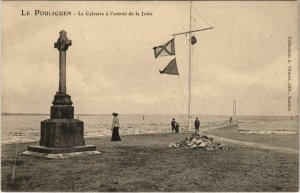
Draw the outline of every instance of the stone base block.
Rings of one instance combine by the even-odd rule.
[[[42,157],[50,159],[63,159],[75,157],[79,157],[93,155],[97,155],[101,153],[98,151],[92,150],[86,150],[89,149],[88,148],[80,149],[81,150],[85,150],[83,149],[88,151],[83,151],[67,153],[45,153],[33,151],[30,151],[28,150],[22,153],[22,155],[27,155],[31,156]],[[37,150],[42,151],[46,149],[40,146],[35,146],[37,147],[31,146],[33,150]],[[48,152],[48,150],[50,148],[46,148]],[[78,147],[76,147],[77,149],[78,151]],[[28,149],[30,149],[29,146]],[[92,147],[91,149],[93,149]],[[95,147],[94,149],[96,149]],[[38,147],[40,148],[37,148]]]
[[[66,94],[57,92],[52,103],[54,105],[71,105],[73,104],[71,100],[71,96],[70,96]]]
[[[70,105],[54,105],[52,106],[51,107],[50,114],[50,118],[53,119],[73,119],[74,117],[74,107]]]
[[[41,134],[40,141],[39,145],[42,146],[49,148],[67,148],[77,146],[85,146],[84,133],[84,124],[83,122],[76,119],[47,119],[49,120],[42,121],[41,124]]]
[[[50,148],[43,146],[28,146],[27,149],[28,151],[42,153],[52,154],[69,153],[79,152],[90,151],[94,151],[96,150],[96,146],[94,145],[86,145],[84,146],[77,146],[65,148]]]

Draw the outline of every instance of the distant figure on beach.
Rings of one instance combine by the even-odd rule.
[[[230,117],[230,124],[232,121],[232,117]]]
[[[195,133],[198,134],[199,132],[200,125],[200,121],[199,121],[198,117],[197,117],[194,123],[195,129]]]
[[[176,125],[178,124],[173,117],[171,124],[172,129],[172,133],[174,133],[176,130]]]
[[[175,133],[179,133],[179,123],[176,122],[175,127]]]
[[[112,136],[111,141],[122,141],[119,134],[119,126],[120,128],[119,120],[117,116],[118,116],[118,113],[113,112],[112,115],[114,116],[111,129],[112,131]]]

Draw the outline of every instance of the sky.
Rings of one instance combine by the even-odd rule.
[[[189,30],[189,2],[183,2],[73,2],[11,2],[3,1],[2,5],[1,84],[1,111],[13,113],[49,113],[53,98],[58,89],[59,51],[53,47],[61,30],[67,31],[67,37],[73,41],[67,52],[67,92],[72,98],[75,113],[94,114],[109,114],[114,111],[123,114],[186,114],[188,107],[188,35],[175,36],[176,56],[154,58],[153,47],[161,45],[173,38],[172,34]],[[213,26],[215,29],[194,33],[197,41],[192,50],[191,81],[191,105],[193,114],[209,114],[232,115],[232,100],[237,100],[237,115],[269,116],[276,115],[298,115],[298,33],[297,2],[274,2],[266,1],[226,2],[204,1],[203,2],[193,2],[192,16],[192,29],[199,29]],[[147,16],[88,16],[84,14],[88,12],[109,12],[140,12],[152,13]],[[175,57],[176,58],[180,76],[158,74],[162,69]],[[34,16],[34,10],[47,11],[72,11],[72,16]],[[288,37],[292,37],[291,54],[291,62],[288,64]],[[292,68],[290,81],[288,81],[288,68],[289,64]],[[30,16],[21,16],[22,10],[31,12]],[[291,96],[291,110],[288,112],[288,96]],[[292,83],[292,92],[288,93],[288,82]],[[83,16],[74,15],[81,11]]]

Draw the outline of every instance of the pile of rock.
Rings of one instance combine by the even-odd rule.
[[[179,149],[177,148],[190,149],[200,150],[209,151],[213,151],[229,149],[223,143],[218,141],[214,142],[213,139],[214,138],[210,138],[204,135],[200,136],[199,134],[193,134],[192,136],[184,138],[179,142],[175,143],[171,143],[169,146],[169,148],[174,148]]]

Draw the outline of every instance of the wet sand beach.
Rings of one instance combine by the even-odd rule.
[[[14,161],[16,144],[10,144],[2,145],[2,191],[28,191],[35,192],[42,191],[101,192],[120,191],[125,192],[136,191],[157,191],[162,192],[191,191],[267,191],[298,191],[298,166],[299,162],[298,153],[287,153],[256,147],[247,146],[237,143],[224,142],[230,149],[210,152],[179,149],[171,149],[167,146],[172,142],[177,142],[191,134],[187,133],[171,134],[155,134],[122,136],[122,142],[111,142],[110,137],[92,138],[86,138],[86,143],[96,145],[101,154],[83,157],[79,157],[61,160],[54,160],[21,155],[29,144],[36,145],[38,142],[18,144],[18,157],[15,181],[10,180]],[[222,135],[223,131],[213,130],[214,135]],[[281,142],[273,141],[271,145],[280,147]],[[298,148],[293,145],[283,148]],[[235,134],[234,139],[239,138]]]

